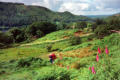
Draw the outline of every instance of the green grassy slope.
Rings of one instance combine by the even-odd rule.
[[[120,49],[120,35],[118,34],[113,34],[109,36],[108,36],[103,39],[99,40],[93,39],[92,41],[86,40],[88,37],[89,36],[83,37],[80,38],[87,41],[83,41],[81,44],[75,45],[74,46],[70,44],[69,39],[59,41],[55,42],[51,42],[38,44],[35,44],[27,46],[19,46],[15,48],[1,49],[0,52],[0,80],[5,80],[3,79],[10,80],[20,80],[18,79],[25,80],[71,80],[120,80],[120,70],[119,66],[120,60],[120,53],[119,55]],[[36,42],[38,42],[44,40],[48,40],[50,39],[50,41],[55,40],[57,40],[63,38],[62,36],[65,35],[64,32],[69,32],[69,35],[73,36],[74,34],[74,30],[64,30],[62,31],[54,32],[48,35],[52,37],[48,37],[46,36],[42,38],[35,41]],[[57,60],[56,58],[55,64],[50,64],[49,61],[48,57],[49,53],[51,53],[54,52],[57,56]],[[97,47],[100,47],[103,53],[99,54],[99,62],[96,62]],[[92,74],[92,73],[89,69],[89,67],[91,67],[94,66],[95,68],[96,74]],[[106,55],[105,51],[105,47],[107,44],[110,53],[108,54],[110,55]],[[63,58],[62,60],[59,59],[60,55],[59,57],[60,52],[62,54]],[[52,46],[52,47],[49,52],[48,46]],[[56,35],[60,35],[59,39]],[[67,69],[67,66],[69,66],[69,69]],[[54,39],[52,39],[50,38],[54,37]],[[56,34],[58,33],[60,33],[60,34]]]

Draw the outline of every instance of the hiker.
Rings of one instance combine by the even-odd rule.
[[[56,59],[56,55],[53,53],[49,55],[50,61],[53,65],[54,60]]]

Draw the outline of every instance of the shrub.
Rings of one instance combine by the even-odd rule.
[[[4,48],[5,46],[5,44],[1,43],[0,44],[0,48]]]
[[[84,21],[80,21],[82,22],[77,22],[76,27],[76,28],[81,29],[85,28],[86,26],[87,28],[87,23]]]
[[[25,40],[25,32],[20,29],[21,28],[15,27],[10,29],[9,29],[8,33],[11,34],[12,38],[13,38],[14,42],[21,42]]]
[[[73,63],[71,67],[76,69],[80,69],[81,66],[80,63],[76,62],[74,63]]]
[[[81,38],[79,37],[74,36],[70,38],[70,41],[71,45],[76,45],[81,43]]]
[[[30,58],[22,59],[19,60],[15,63],[17,63],[16,67],[22,68],[23,67],[34,67],[41,66],[45,66],[49,64],[48,61],[44,60],[40,58],[28,57]]]
[[[53,70],[49,71],[48,73],[48,71],[45,73],[39,75],[36,80],[71,80],[69,71],[65,70],[67,69],[63,69],[59,68],[61,69],[57,68],[59,69],[55,69],[55,71]]]
[[[104,38],[104,41],[105,45],[110,45],[111,46],[115,45],[119,46],[120,44],[120,34],[112,34],[109,36]]]
[[[46,47],[49,53],[50,52],[52,51],[52,45],[50,44],[46,46]]]
[[[37,37],[41,37],[45,35],[44,34],[42,31],[39,30],[37,31],[36,32]]]
[[[97,37],[102,38],[105,36],[109,35],[110,34],[111,34],[109,25],[100,25],[94,30],[96,31],[94,31]]]
[[[13,39],[10,33],[9,35],[7,32],[0,32],[0,48],[4,48],[8,46],[9,46],[9,44],[13,43]]]
[[[40,36],[39,35],[38,33],[42,33],[43,32],[45,34],[47,34],[56,30],[56,25],[49,22],[34,22],[34,23],[27,27],[27,31],[29,35],[30,34],[33,36],[38,36],[36,35]]]

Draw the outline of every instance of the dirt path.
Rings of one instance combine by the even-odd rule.
[[[62,39],[50,41],[37,42],[36,42],[25,44],[19,45],[22,46],[26,46],[39,44],[48,43],[56,42],[69,39],[70,38],[64,38]],[[81,37],[88,36],[94,33],[88,33],[86,34],[85,34],[79,37]]]

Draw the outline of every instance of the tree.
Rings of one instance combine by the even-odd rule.
[[[81,29],[85,28],[86,26],[87,28],[87,23],[84,21],[80,21],[82,22],[77,22],[76,27],[76,28]]]
[[[45,34],[47,34],[51,32],[56,31],[56,27],[58,27],[56,25],[49,22],[34,22],[34,23],[27,27],[27,33],[32,36],[36,36],[41,37]]]
[[[14,42],[21,42],[25,40],[25,32],[20,29],[16,27],[12,28],[8,31],[8,32],[12,35]]]
[[[97,25],[106,24],[106,22],[102,19],[97,18],[98,19],[95,19],[96,26]]]
[[[113,26],[114,27],[110,27],[115,30],[116,30],[120,29],[120,19],[118,18],[111,18],[108,20],[108,24]]]
[[[6,32],[7,33],[3,32],[0,32],[0,48],[4,48],[2,47],[7,46],[12,43],[13,43],[13,39],[11,35]]]
[[[70,39],[71,46],[72,45],[76,45],[81,43],[81,38],[76,36],[72,36]]]
[[[110,25],[100,25],[94,30],[96,31],[94,31],[96,36],[100,38],[104,38],[103,37],[108,35],[111,34],[110,29]]]

